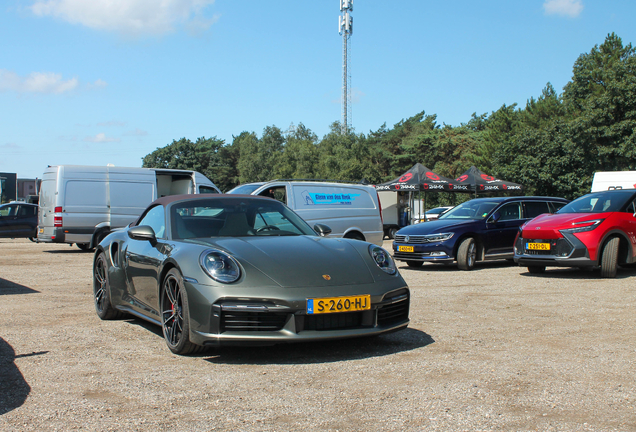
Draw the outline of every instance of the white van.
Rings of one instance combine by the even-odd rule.
[[[276,181],[244,184],[229,191],[230,194],[246,194],[268,196],[283,202],[300,216],[312,227],[318,223],[328,225],[332,231],[330,237],[359,239],[381,246],[383,241],[383,229],[377,192],[373,186],[354,184],[304,180],[274,180]]]
[[[595,192],[604,191],[612,189],[632,189],[636,188],[636,171],[615,171],[611,172],[595,172],[592,183],[591,192]]]
[[[146,168],[137,168],[106,166],[88,166],[61,165],[48,167],[43,174],[39,195],[38,228],[37,242],[74,243],[81,249],[88,250],[93,248],[113,229],[123,227],[134,221],[152,201],[160,197],[170,195],[200,193],[220,193],[217,187],[203,175],[195,171]]]

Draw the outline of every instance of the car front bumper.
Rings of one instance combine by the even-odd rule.
[[[552,244],[549,251],[539,251],[529,250],[527,246],[529,242],[541,241],[536,239],[527,239],[522,237],[518,237],[514,248],[514,261],[522,266],[545,266],[568,267],[594,267],[598,266],[598,262],[591,259],[587,247],[577,238],[574,235],[566,233],[563,238],[547,240],[542,241],[544,242]]]
[[[208,346],[253,345],[273,345],[283,343],[328,340],[377,335],[404,329],[409,323],[410,290],[405,286],[381,295],[371,295],[371,309],[362,311],[325,314],[308,314],[306,308],[307,299],[301,296],[297,300],[255,297],[218,298],[208,302],[203,294],[207,291],[206,287],[186,281],[190,307],[190,340],[196,344]]]

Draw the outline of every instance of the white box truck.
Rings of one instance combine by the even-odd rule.
[[[39,195],[38,228],[37,242],[74,243],[82,250],[91,250],[113,229],[124,227],[135,220],[151,202],[160,197],[169,195],[203,193],[222,193],[206,176],[194,171],[182,170],[104,166],[57,165],[48,167],[43,174]]]
[[[237,187],[227,193],[234,194],[246,194],[267,196],[283,202],[300,216],[313,228],[315,224],[320,223],[329,226],[332,231],[328,236],[340,238],[351,238],[366,241],[381,246],[383,242],[383,230],[378,195],[374,187],[368,185],[306,180],[277,180],[269,182],[262,182],[245,184]]]
[[[636,188],[636,171],[614,171],[612,172],[595,172],[592,183],[591,193],[613,189],[632,189]]]

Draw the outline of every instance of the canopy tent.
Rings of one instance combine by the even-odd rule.
[[[421,206],[421,195],[418,206],[419,210],[419,219],[421,219],[426,209],[426,191],[440,191],[453,192],[452,184],[454,180],[438,175],[428,168],[417,162],[414,166],[397,178],[393,180],[376,186],[377,191],[409,192],[409,203],[408,207],[410,214],[409,218],[412,222],[416,219],[410,211],[415,209],[415,199],[412,192],[425,192],[424,197],[424,210]]]
[[[376,190],[381,191],[449,191],[453,191],[451,184],[454,183],[454,180],[438,175],[428,168],[417,162],[415,165],[399,177],[393,180],[376,186]]]
[[[484,173],[474,166],[472,167],[455,180],[452,183],[452,190],[455,192],[475,193],[475,197],[478,192],[484,193],[499,192],[523,191],[523,186],[517,183],[494,178],[494,177]]]

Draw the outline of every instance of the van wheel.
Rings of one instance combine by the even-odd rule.
[[[353,233],[348,233],[343,237],[346,238],[353,239],[361,241],[365,241],[365,239],[363,235],[359,233],[355,232],[351,232]]]
[[[394,239],[398,231],[398,228],[393,227],[388,230],[388,235],[389,239]]]
[[[83,251],[87,251],[86,252],[94,250],[92,249],[94,248],[90,248],[90,244],[86,243],[79,243],[78,242],[77,247]]]
[[[601,261],[601,277],[606,278],[615,278],[617,271],[617,264],[618,252],[620,240],[617,236],[608,241],[605,245],[603,249]]]
[[[476,259],[477,248],[476,247],[475,240],[470,237],[463,240],[460,245],[458,250],[457,263],[458,268],[462,270],[473,270]]]

